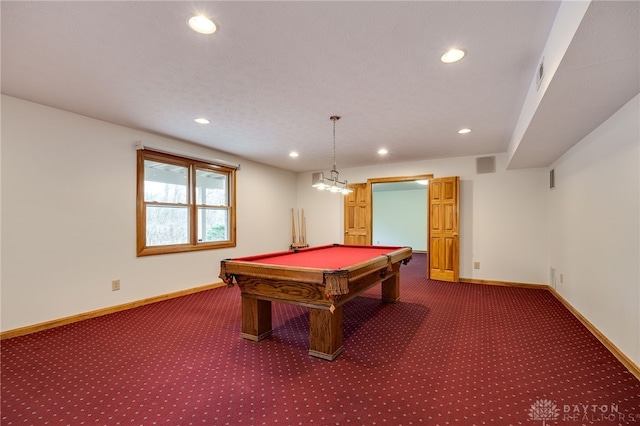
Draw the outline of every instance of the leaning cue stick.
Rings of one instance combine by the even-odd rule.
[[[293,246],[296,242],[296,238],[295,219],[295,215],[293,207],[291,210],[292,232],[292,244]]]
[[[301,211],[299,210],[298,209],[297,222],[298,237],[297,240],[298,244],[300,244],[302,239],[302,235],[301,216]]]
[[[301,209],[301,242],[302,244],[306,244],[306,219],[304,215],[304,209]]]

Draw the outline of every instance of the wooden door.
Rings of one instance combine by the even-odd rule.
[[[429,221],[429,275],[430,279],[454,282],[459,282],[459,177],[449,177],[445,178],[434,178],[429,181],[429,202],[428,206],[430,214]]]
[[[350,184],[349,187],[353,192],[344,196],[344,244],[361,245],[371,245],[371,206],[369,185],[365,183],[359,184]]]

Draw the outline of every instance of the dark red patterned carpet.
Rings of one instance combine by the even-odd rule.
[[[584,425],[640,424],[640,382],[547,291],[439,282],[424,279],[425,256],[417,253],[409,264],[402,267],[400,304],[382,304],[377,286],[345,306],[344,353],[332,363],[308,356],[308,314],[306,308],[274,303],[274,335],[258,344],[240,338],[240,297],[238,287],[215,289],[1,342],[1,425],[89,424],[104,425],[383,425]]]

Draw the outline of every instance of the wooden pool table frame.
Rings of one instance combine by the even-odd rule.
[[[384,302],[394,303],[399,300],[399,277],[400,265],[408,263],[412,255],[411,247],[398,247],[393,251],[341,269],[331,270],[316,268],[277,265],[248,261],[228,259],[221,261],[220,277],[229,285],[237,283],[241,291],[242,301],[242,337],[254,341],[260,341],[272,334],[272,318],[271,301],[289,303],[308,307],[310,312],[309,355],[331,361],[343,352],[343,305],[376,284],[381,283],[381,297]],[[344,294],[332,294],[326,283],[333,280],[348,285],[348,292]],[[322,247],[313,248],[301,250],[321,249]]]

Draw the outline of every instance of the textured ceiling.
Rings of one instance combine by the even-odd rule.
[[[552,1],[390,2],[56,2],[1,2],[2,57],[2,93],[110,122],[191,142],[262,163],[294,171],[326,170],[332,166],[332,115],[343,116],[336,126],[337,168],[505,152],[560,3]],[[552,111],[573,95],[560,87],[548,101],[554,103],[539,113],[524,138],[537,142],[539,130],[560,125]],[[192,32],[185,23],[194,12],[212,16],[219,28],[215,34],[206,36]],[[453,45],[469,51],[463,62],[443,65],[438,58]],[[559,155],[556,146],[549,156],[521,162],[523,167],[543,167]],[[596,16],[585,34],[608,36]],[[574,62],[599,53],[583,42]],[[637,7],[626,12],[637,35]],[[209,126],[193,123],[196,116],[211,119]],[[470,135],[460,135],[455,132],[464,126],[474,129]],[[559,154],[578,140],[572,133]],[[567,60],[564,78],[571,80],[571,60]],[[382,159],[375,152],[385,147],[390,153]],[[297,159],[287,157],[292,149],[301,154]],[[622,100],[617,98],[606,105],[610,109]],[[583,122],[575,117],[574,128]],[[616,109],[599,114],[609,116]]]

